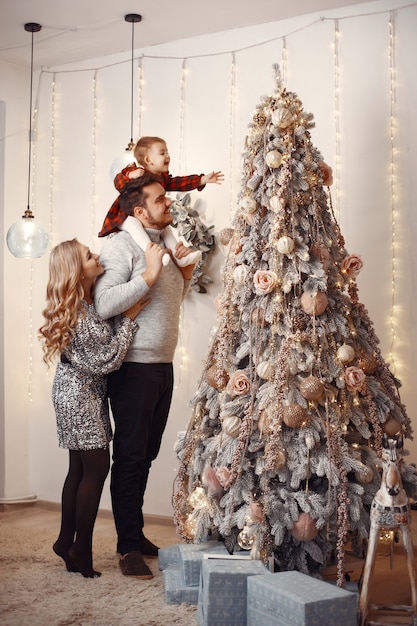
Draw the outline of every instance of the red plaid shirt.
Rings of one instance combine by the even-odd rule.
[[[197,175],[181,176],[173,177],[167,173],[161,174],[162,184],[167,191],[178,191],[183,192],[195,189],[202,190],[205,185],[200,185],[200,181],[203,174]],[[119,199],[116,198],[109,210],[104,220],[101,230],[97,236],[103,237],[120,229],[120,226],[127,217],[119,207]],[[128,182],[132,180],[128,175],[131,171],[137,170],[137,166],[133,164],[123,169],[120,173],[116,175],[114,182],[116,189],[121,193]]]

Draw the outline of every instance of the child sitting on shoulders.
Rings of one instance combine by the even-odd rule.
[[[144,171],[148,171],[161,177],[161,184],[168,191],[178,191],[183,192],[195,189],[200,191],[208,184],[213,183],[220,184],[225,179],[221,171],[214,171],[205,176],[205,174],[173,177],[169,172],[170,158],[166,142],[162,138],[151,136],[144,136],[135,144],[134,155],[138,165],[132,163],[116,175],[114,182],[116,189],[121,193],[129,181],[142,175]],[[139,246],[145,250],[149,240],[148,235],[139,222],[130,216],[126,216],[120,208],[118,198],[116,198],[106,216],[101,230],[98,236],[103,237],[118,230],[127,230]],[[162,236],[166,247],[171,250],[178,265],[188,265],[197,263],[201,258],[201,252],[197,250],[196,252],[188,255],[180,260],[175,258],[175,248],[177,240],[172,228],[167,226]],[[165,255],[164,264],[169,263],[169,255]]]

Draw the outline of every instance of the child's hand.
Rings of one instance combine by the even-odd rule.
[[[140,177],[144,174],[145,170],[140,165],[137,169],[133,170],[128,173],[128,177],[131,179],[136,179]]]
[[[220,171],[217,172],[213,171],[207,175],[203,175],[201,178],[201,185],[203,185],[211,183],[221,184],[224,179],[224,174]]]

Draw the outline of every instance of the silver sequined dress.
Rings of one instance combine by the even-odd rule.
[[[135,333],[138,327],[136,323],[127,317],[123,317],[115,329],[111,321],[105,321],[99,317],[93,304],[90,305],[83,301],[82,310],[78,317],[72,342],[64,351],[69,363],[58,362],[52,388],[52,398],[56,416],[58,441],[60,447],[76,450],[84,450],[102,448],[107,446],[112,437],[107,396],[107,374],[120,367]]]

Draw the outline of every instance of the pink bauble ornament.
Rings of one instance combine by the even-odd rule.
[[[311,255],[320,261],[322,265],[324,270],[327,271],[331,264],[331,257],[329,249],[322,243],[314,243],[310,250]]]
[[[324,384],[321,380],[314,376],[309,376],[304,378],[300,384],[300,392],[306,399],[311,400],[318,400],[322,396],[324,389]]]
[[[315,522],[313,518],[308,513],[302,512],[299,516],[298,520],[295,521],[291,530],[292,536],[299,541],[309,542],[313,540],[318,534],[318,530]]]
[[[249,505],[249,515],[253,523],[258,523],[262,522],[264,518],[264,514],[262,506],[259,502],[255,501],[251,501]]]
[[[308,417],[305,409],[301,405],[293,403],[283,407],[283,420],[286,425],[291,428],[300,428],[306,424]]]
[[[305,313],[312,315],[319,316],[324,312],[327,307],[328,301],[326,294],[323,292],[320,291],[316,292],[304,292],[301,298],[301,306]]]

